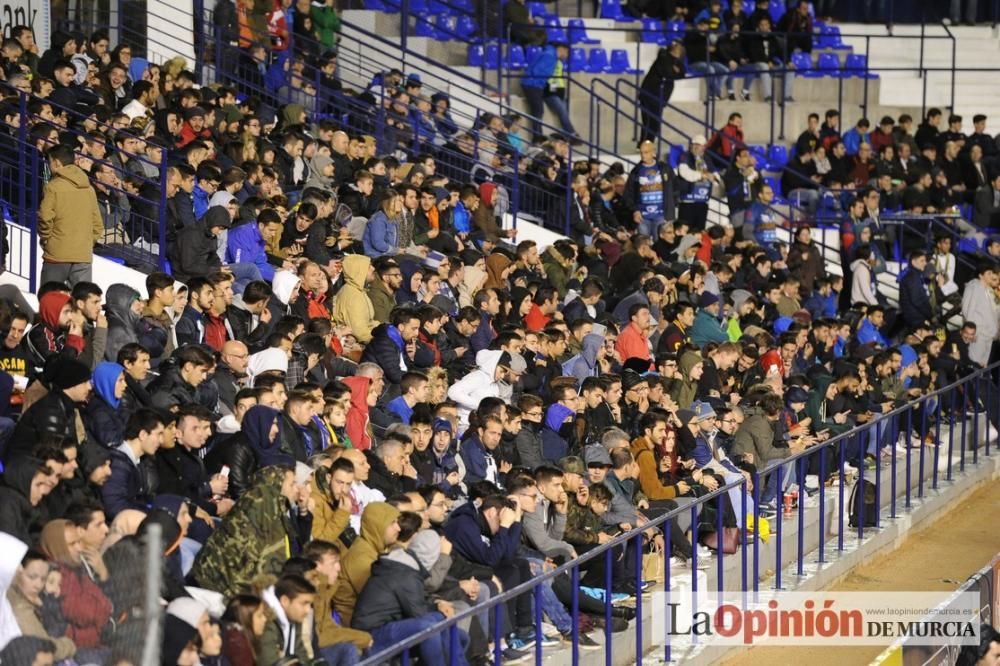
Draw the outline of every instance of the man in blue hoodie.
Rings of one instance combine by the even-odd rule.
[[[528,64],[522,76],[522,87],[532,121],[532,130],[535,142],[540,142],[544,136],[542,121],[546,104],[557,115],[564,130],[572,135],[576,134],[569,117],[565,101],[561,95],[565,88],[565,63],[569,54],[568,44],[557,42],[551,42],[544,47]]]
[[[283,264],[283,259],[266,253],[266,243],[282,230],[282,223],[279,214],[272,209],[264,209],[260,213],[256,222],[245,223],[229,230],[227,237],[226,260],[232,263],[251,263],[257,266],[263,280],[269,283],[273,281],[275,269]]]

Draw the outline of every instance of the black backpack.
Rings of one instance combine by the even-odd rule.
[[[860,480],[855,483],[851,493],[849,523],[850,527],[859,527],[863,506],[864,527],[875,527],[877,515],[876,496],[876,487],[872,482],[865,480]]]

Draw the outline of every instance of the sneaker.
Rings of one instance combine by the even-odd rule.
[[[524,635],[512,634],[508,639],[508,648],[520,652],[524,652],[529,650],[534,647],[535,643],[534,633],[533,632],[529,634],[525,633]]]
[[[580,633],[578,636],[577,644],[580,650],[595,650],[599,649],[603,646],[599,643],[598,643],[585,634]],[[571,631],[568,635],[564,634],[563,637],[572,645],[572,635]]]
[[[611,633],[620,633],[629,630],[629,620],[623,616],[618,616],[613,614],[611,620]],[[603,631],[605,627],[604,615],[594,617],[593,621],[597,629]],[[623,610],[628,607],[614,608],[612,612]],[[634,609],[628,609],[632,611],[632,618],[634,618]]]
[[[735,93],[731,92],[730,92],[726,98],[730,101],[736,101],[736,97]]]
[[[505,665],[511,665],[523,663],[529,659],[531,655],[526,651],[519,650],[509,647],[501,652],[501,662]]]
[[[763,503],[758,506],[758,515],[763,518],[770,518],[776,516],[777,512],[777,508],[775,502],[769,503]]]
[[[741,100],[745,102],[750,102],[751,98],[750,91],[746,90],[743,90],[741,94]]]

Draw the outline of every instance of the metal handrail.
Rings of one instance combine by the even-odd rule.
[[[643,533],[685,513],[695,516],[698,508],[739,487],[745,503],[748,492],[746,478],[728,483],[682,507],[671,510],[549,571],[534,575],[532,579],[454,615],[362,661],[362,666],[374,666],[432,637],[447,631],[455,632],[458,623],[482,614],[525,593],[531,592],[560,575],[570,572],[574,577],[573,598],[580,594],[576,580],[580,566],[634,539],[641,540]],[[942,396],[951,395],[953,403],[956,392],[972,384],[975,389],[973,408],[973,427],[974,431],[973,464],[978,464],[978,423],[980,414],[989,414],[991,373],[1000,368],[1000,363],[996,363],[878,416],[872,422],[860,425],[797,453],[773,462],[758,472],[754,480],[754,501],[758,505],[760,477],[769,473],[777,474],[779,489],[783,470],[793,464],[802,469],[807,458],[851,439],[876,431],[881,448],[882,425],[887,425],[889,433],[895,435],[895,423],[900,416],[908,415],[907,440],[912,429],[912,416],[915,406],[925,407],[933,399],[936,405],[938,418],[937,428],[940,433]],[[843,477],[846,460],[841,446],[838,470],[840,477],[838,512],[839,528],[837,532],[838,550],[844,550],[844,513],[854,508],[845,506]],[[782,519],[780,515],[776,520],[776,554],[775,586],[780,590],[782,570]],[[820,562],[824,561],[825,532],[824,491],[821,480],[820,493],[819,554]],[[896,517],[896,462],[895,439],[893,435],[887,445],[892,448],[892,474],[891,517]],[[798,574],[802,576],[804,552],[803,529],[804,503],[799,501]],[[879,525],[881,507],[881,461],[876,469],[876,529]],[[754,565],[753,592],[758,592],[760,559],[757,555],[759,540],[753,539]],[[747,530],[745,519],[741,528],[744,578],[743,592],[748,592],[746,584],[746,567]],[[907,473],[906,508],[911,504],[910,466],[912,449],[908,448],[906,456]],[[641,605],[637,610],[637,661],[642,658]],[[986,409],[980,410],[978,386],[982,380],[986,380]],[[923,496],[924,446],[920,449],[919,496]],[[938,487],[938,450],[941,442],[939,436],[934,459],[933,489]],[[952,455],[954,427],[949,438],[948,480],[952,478]],[[859,540],[864,538],[864,509],[862,505],[857,530]],[[962,428],[961,471],[965,464],[965,419]],[[720,576],[718,583],[722,590],[722,556],[717,556]],[[863,463],[859,467],[859,484],[864,482],[865,470]],[[990,456],[989,432],[986,433],[985,455]],[[578,631],[575,611],[572,615],[575,636]],[[720,524],[717,534],[721,553],[722,532]],[[670,572],[666,566],[666,585],[669,589]],[[669,539],[663,553],[665,558],[669,556]],[[610,613],[611,603],[606,603],[606,612]],[[821,470],[826,458],[821,456]],[[698,592],[693,584],[692,596]],[[641,579],[641,566],[636,576]],[[540,611],[536,610],[536,626]],[[669,642],[665,647],[669,658]],[[720,510],[718,520],[721,525],[722,517]],[[611,586],[609,571],[607,587]],[[693,556],[697,559],[697,545]],[[799,481],[802,488],[804,478]]]

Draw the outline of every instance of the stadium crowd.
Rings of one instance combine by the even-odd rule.
[[[978,215],[963,233],[981,233],[1000,204],[1000,183],[975,155],[996,144],[961,135],[961,118],[939,133],[932,113],[915,134],[840,132],[830,115],[797,145],[798,164],[818,167],[793,189],[817,190],[816,207],[856,192],[842,213],[841,258],[830,257],[804,224],[782,243],[768,186],[743,143],[737,116],[716,138],[697,137],[674,170],[645,141],[634,169],[569,162],[569,137],[522,137],[518,119],[483,115],[477,128],[459,128],[447,113],[447,97],[424,98],[420,78],[387,71],[357,98],[388,99],[380,138],[336,120],[311,120],[317,105],[283,104],[227,86],[199,86],[187,70],[152,64],[133,82],[125,43],[110,51],[107,36],[58,34],[40,58],[28,29],[15,28],[2,45],[6,89],[27,94],[25,118],[14,96],[2,105],[4,149],[38,151],[38,232],[44,255],[37,310],[20,298],[0,300],[0,530],[4,542],[0,661],[139,664],[143,543],[154,524],[162,534],[163,664],[353,664],[718,488],[742,480],[760,496],[744,516],[740,489],[643,533],[644,555],[669,554],[675,577],[718,558],[716,525],[758,531],[792,502],[812,503],[821,488],[849,482],[854,468],[879,465],[898,448],[927,446],[932,415],[915,406],[913,437],[848,438],[809,457],[805,479],[779,462],[989,364],[997,334],[1000,242],[988,242],[964,278],[949,234],[909,250],[895,306],[875,286],[894,242],[879,216],[892,206],[874,170],[861,179],[815,178],[836,168],[859,174],[872,148],[905,173],[921,168],[902,155],[913,140],[938,174],[967,159],[982,180],[961,190],[947,174],[945,185],[973,201]],[[531,593],[461,622],[456,656],[447,634],[428,638],[416,649],[424,663],[488,663],[498,634],[505,663],[525,661],[532,646],[556,647],[579,626],[581,650],[601,647],[590,635],[605,626],[605,602],[614,602],[610,631],[625,631],[635,614],[628,602],[653,582],[637,583],[635,541],[614,549],[612,599],[604,598],[605,558],[587,561],[580,575],[579,618],[569,616],[575,592],[568,574],[551,578],[538,597],[550,632],[536,634]],[[512,156],[550,197],[536,205],[547,218],[568,220],[569,236],[543,248],[504,225]],[[93,252],[162,243],[172,272],[151,272],[143,284],[94,284]],[[707,225],[706,189],[721,187],[729,200],[729,224]],[[243,65],[264,73],[268,50],[250,39]],[[298,2],[294,28],[317,24],[323,8]],[[166,218],[151,205],[165,163]],[[315,104],[341,104],[321,86]],[[930,190],[923,174],[902,192]],[[960,310],[961,326],[945,325]]]

